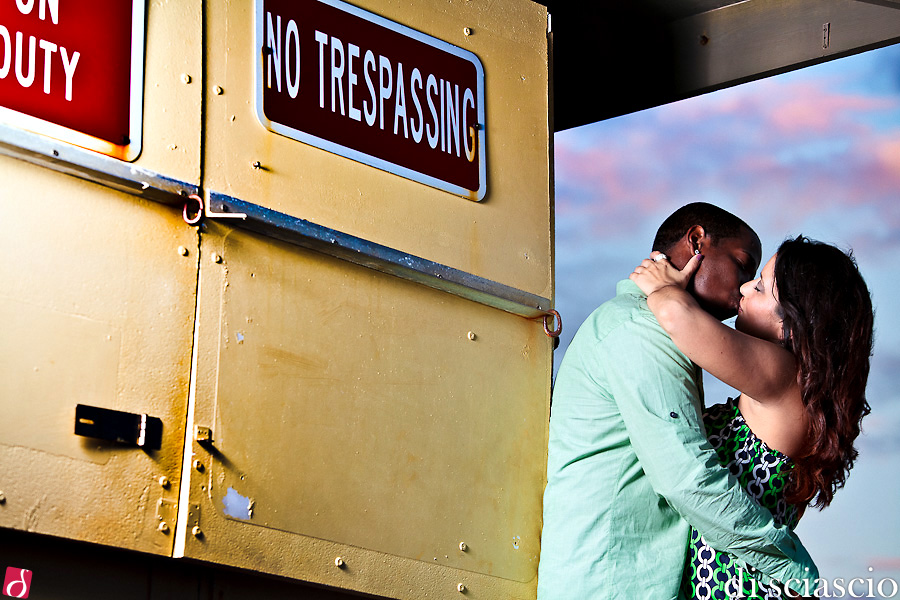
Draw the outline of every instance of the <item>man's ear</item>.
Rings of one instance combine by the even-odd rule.
[[[703,253],[704,247],[708,240],[708,237],[704,228],[702,225],[693,225],[688,231],[684,239],[688,245],[688,254],[691,255]]]
[[[681,238],[666,251],[670,263],[680,270],[684,268],[694,254],[694,250],[701,246],[701,242],[706,236],[705,229],[699,225],[694,225],[687,230]]]

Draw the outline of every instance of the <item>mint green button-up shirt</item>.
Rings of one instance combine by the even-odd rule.
[[[669,600],[679,598],[679,587],[686,561],[690,526],[694,526],[712,547],[732,554],[740,565],[752,565],[768,576],[782,582],[792,579],[814,580],[819,574],[807,552],[789,529],[774,525],[770,512],[757,504],[719,462],[706,438],[701,415],[702,378],[700,369],[680,352],[646,306],[646,296],[628,279],[617,284],[617,296],[594,311],[579,330],[566,353],[556,379],[551,410],[547,485],[544,496],[544,517],[538,579],[538,600]]]

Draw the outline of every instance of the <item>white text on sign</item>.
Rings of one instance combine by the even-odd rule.
[[[72,101],[73,81],[81,52],[70,50],[49,40],[40,39],[21,31],[10,32],[6,26],[0,23],[0,79],[6,79],[14,69],[16,79],[21,87],[28,88],[35,84],[37,72],[42,69],[43,92],[50,95],[54,89],[52,74],[54,63],[61,63],[65,77],[64,92],[66,101]],[[49,20],[56,26],[59,22],[59,0],[15,0],[16,7],[22,15],[33,15],[41,21]]]
[[[473,161],[476,154],[477,126],[468,124],[468,116],[475,107],[475,93],[471,88],[422,71],[417,67],[405,68],[403,62],[373,51],[317,29],[314,34],[318,63],[318,95],[320,108],[382,130],[386,128],[418,144],[424,141],[432,148]],[[284,24],[281,16],[266,12],[266,42],[269,49],[265,70],[265,85],[282,93],[282,88],[292,98],[296,98],[300,88],[301,41],[296,21],[288,18]]]

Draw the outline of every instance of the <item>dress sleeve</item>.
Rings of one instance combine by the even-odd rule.
[[[609,386],[623,419],[636,455],[654,490],[690,524],[701,533],[712,547],[731,554],[779,582],[807,580],[812,587],[818,575],[815,565],[797,537],[789,528],[775,525],[771,513],[753,500],[726,468],[720,466],[716,454],[707,440],[699,408],[698,374],[696,368],[674,345],[671,340],[656,323],[649,320],[645,323],[630,321],[612,331],[597,356],[609,378]]]

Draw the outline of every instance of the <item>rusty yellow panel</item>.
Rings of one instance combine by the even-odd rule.
[[[147,0],[147,16],[143,116],[143,148],[140,156],[134,163],[136,168],[148,170],[185,183],[200,185],[200,168],[202,84],[202,0],[180,0],[176,2],[163,2]]]
[[[394,598],[458,598],[461,583],[472,598],[533,597],[538,557],[552,345],[541,324],[365,268],[209,222],[202,239],[197,380],[190,426],[201,431],[190,456],[188,494],[182,496],[182,508],[191,506],[180,530],[184,535],[176,554]]]
[[[210,3],[206,8],[207,56],[204,185],[208,191],[225,194],[547,298],[552,298],[551,190],[547,18],[546,8],[529,0],[451,2],[436,0],[389,2],[382,0],[354,0],[351,5],[474,53],[484,66],[486,119],[487,195],[478,203],[268,131],[259,121],[255,109],[255,70],[261,54],[254,50],[254,2],[242,0]],[[304,53],[318,51],[313,43]]]
[[[188,389],[197,264],[197,233],[184,224],[178,211],[10,158],[0,157],[0,318],[4,324],[0,354],[0,488],[6,500],[0,504],[0,526],[160,554],[171,554]],[[76,404],[152,416],[163,420],[162,443],[159,451],[74,435]],[[171,531],[159,530],[163,519]]]

